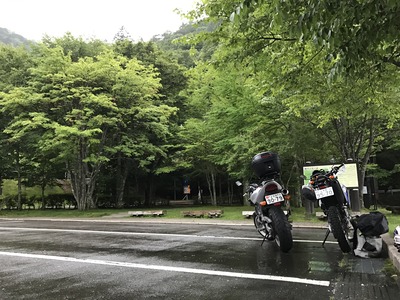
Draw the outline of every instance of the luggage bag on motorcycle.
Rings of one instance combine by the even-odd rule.
[[[354,255],[365,258],[379,257],[382,251],[382,245],[383,243],[382,238],[380,235],[388,232],[388,222],[386,218],[382,213],[378,212],[371,212],[370,214],[366,214],[362,215],[354,221],[353,225],[355,229],[353,243]]]
[[[268,151],[267,152],[263,152],[258,154],[253,157],[252,162],[252,167],[255,174],[260,178],[262,178],[273,175],[277,175],[280,173],[281,169],[281,163],[278,155],[275,153]]]

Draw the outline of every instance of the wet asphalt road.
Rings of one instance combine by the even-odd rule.
[[[216,225],[84,222],[18,221],[0,220],[0,299],[215,299],[400,299],[400,287],[392,277],[384,272],[385,258],[373,259],[362,259],[341,252],[331,236],[324,248],[320,245],[326,231],[320,229],[293,229],[294,247],[289,253],[282,253],[273,242],[266,242],[261,246],[261,239],[252,226],[220,226]]]

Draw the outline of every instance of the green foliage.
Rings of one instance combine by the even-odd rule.
[[[162,88],[158,72],[150,65],[145,65],[134,58],[129,59],[118,55],[106,45],[92,42],[87,43],[68,34],[62,39],[46,39],[33,50],[30,57],[34,64],[29,70],[29,85],[21,87],[14,85],[1,95],[0,107],[3,113],[10,117],[3,128],[9,143],[19,144],[28,141],[29,149],[19,162],[25,161],[34,168],[44,171],[46,162],[63,163],[71,175],[73,190],[80,209],[86,209],[94,205],[93,194],[97,179],[102,166],[108,163],[115,153],[122,153],[144,169],[153,161],[156,155],[165,155],[162,144],[169,135],[169,118],[176,112],[175,108],[159,101],[164,95],[159,94]],[[168,93],[168,100],[172,99],[174,91]]]
[[[5,179],[3,182],[2,191],[3,189],[3,197],[12,195],[16,195],[18,194],[17,187],[17,183],[15,180]],[[25,187],[24,190],[24,195],[28,198],[35,198],[40,199],[41,195],[40,187],[39,186],[36,186],[32,187]],[[56,186],[48,186],[45,191],[45,195],[56,194],[64,194],[63,190],[60,187]]]
[[[375,25],[366,21],[388,8],[383,5],[375,11],[366,9],[370,4],[356,3],[345,13],[350,4],[343,2],[332,8],[330,1],[240,1],[223,0],[219,1],[206,1],[191,14],[195,18],[204,18],[211,23],[219,24],[216,31],[198,37],[220,44],[211,61],[220,70],[230,70],[213,76],[213,81],[206,84],[202,96],[207,99],[210,91],[216,95],[222,86],[236,86],[235,82],[242,74],[248,74],[243,86],[251,85],[251,91],[245,95],[253,94],[263,109],[264,119],[254,110],[246,116],[254,119],[253,131],[266,133],[269,141],[265,148],[276,149],[286,157],[292,156],[297,162],[297,168],[306,160],[325,162],[330,159],[343,160],[350,157],[360,161],[361,174],[371,154],[380,149],[379,144],[391,128],[398,123],[398,110],[397,69],[383,64],[385,55],[375,56],[381,49],[383,38],[394,39],[389,35],[373,36],[378,39],[365,46],[365,38]],[[210,126],[209,131],[214,132],[217,127],[220,133],[230,132],[232,124],[219,113],[216,119],[217,126]],[[209,101],[198,101],[200,109],[205,108],[208,114],[219,104],[224,105],[224,97],[241,94],[237,92],[230,93],[225,90],[219,95],[218,104],[211,103],[211,110],[207,108]],[[364,35],[351,35],[351,49],[342,48],[348,41],[345,31],[357,26],[358,21]],[[237,101],[225,105],[224,115],[231,110],[247,111],[236,107]],[[340,67],[359,75],[347,78],[335,76],[343,73]],[[233,73],[229,67],[234,61],[241,74]],[[396,25],[385,24],[392,30],[397,31]],[[396,5],[389,8],[389,15],[397,9]],[[224,78],[228,83],[221,84],[217,76]],[[231,154],[232,146],[226,148],[226,152]],[[356,6],[360,9],[355,20]],[[320,149],[327,149],[320,157]],[[199,76],[199,82],[205,80]]]
[[[148,42],[134,43],[127,32],[122,28],[111,45],[97,40],[85,41],[68,34],[60,38],[45,37],[42,42],[28,49],[0,46],[0,140],[0,170],[3,175],[28,179],[30,183],[44,186],[67,171],[70,176],[79,207],[85,210],[95,205],[96,195],[105,195],[120,207],[128,196],[134,198],[142,191],[148,204],[154,195],[154,183],[160,174],[167,173],[179,177],[190,174],[193,179],[208,179],[210,194],[216,195],[216,182],[225,177],[227,186],[237,179],[251,180],[252,173],[249,167],[252,156],[261,151],[271,150],[279,153],[283,161],[282,179],[296,193],[302,166],[307,160],[324,163],[333,159],[338,161],[351,157],[359,161],[360,174],[364,173],[370,156],[389,146],[398,148],[399,109],[397,23],[393,21],[400,5],[394,2],[364,1],[339,2],[310,0],[304,1],[204,0],[190,13],[191,23],[183,26],[176,33],[166,33]]]
[[[24,86],[27,82],[29,78],[29,69],[32,63],[32,60],[27,49],[22,47],[14,47],[0,44],[0,91],[5,92],[14,86]]]
[[[216,1],[231,11],[231,19],[243,27],[247,28],[252,26],[251,20],[264,14],[264,19],[258,19],[267,32],[272,32],[274,37],[287,36],[298,40],[313,43],[317,48],[322,47],[327,50],[327,58],[336,60],[332,75],[348,72],[356,72],[360,75],[367,69],[386,62],[399,66],[398,55],[399,42],[397,36],[399,25],[397,20],[400,9],[399,3],[395,1],[327,1],[314,0],[298,1],[263,1],[243,0],[236,2],[235,10],[231,5],[231,1]],[[216,4],[212,2],[207,5],[212,7]]]

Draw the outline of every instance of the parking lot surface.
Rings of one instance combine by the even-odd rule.
[[[326,231],[322,228],[293,228],[294,248],[288,253],[282,253],[272,241],[261,245],[262,239],[247,221],[236,224],[203,222],[156,222],[152,219],[138,222],[121,222],[117,220],[74,220],[4,220],[0,221],[0,299],[188,299],[263,299],[267,298],[283,299],[398,299],[400,291],[397,278],[387,268],[386,258],[362,259],[349,254],[343,254],[331,236],[325,246],[320,245]]]

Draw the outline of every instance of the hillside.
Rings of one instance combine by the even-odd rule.
[[[0,43],[16,46],[23,45],[27,45],[31,42],[29,40],[18,34],[12,32],[5,28],[1,28],[0,26]]]

